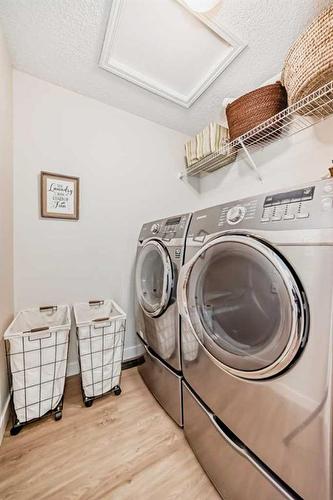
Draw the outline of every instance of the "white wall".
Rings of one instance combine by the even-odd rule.
[[[197,204],[197,192],[178,180],[177,175],[183,164],[183,145],[185,138],[182,134],[22,73],[14,71],[14,188],[15,201],[14,214],[15,310],[39,304],[68,303],[102,297],[113,297],[129,314],[125,356],[132,357],[137,354],[133,318],[133,270],[138,233],[143,222],[189,210]],[[41,219],[39,215],[39,174],[41,170],[79,176],[81,180],[81,208],[79,222]],[[71,372],[76,359],[76,344],[72,342],[70,356]]]
[[[13,310],[13,244],[12,239],[13,235],[12,220],[12,114],[12,69],[4,38],[0,27],[0,141],[0,442],[1,442],[4,430],[7,420],[8,399],[7,376],[6,362],[4,352],[3,334],[5,330],[12,318]]]
[[[254,154],[254,158],[263,181],[260,182],[244,157],[232,164],[203,178],[201,184],[200,207],[204,208],[211,205],[222,203],[265,192],[282,190],[302,183],[319,179],[328,173],[328,168],[332,166],[333,156],[333,117],[309,129],[282,141],[274,143],[265,149]]]

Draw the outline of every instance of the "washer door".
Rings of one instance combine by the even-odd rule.
[[[169,302],[172,289],[173,281],[172,264],[168,253],[166,249],[162,244],[155,240],[149,240],[142,248],[137,260],[136,269],[136,290],[137,298],[142,308],[147,315],[151,317],[156,317],[163,313],[167,307]]]
[[[298,353],[306,334],[306,306],[302,294],[290,268],[276,252],[263,242],[253,237],[244,235],[225,235],[207,243],[183,269],[180,276],[178,292],[179,308],[188,321],[194,335],[214,361],[227,371],[242,378],[257,379],[270,377],[280,372],[288,366]]]

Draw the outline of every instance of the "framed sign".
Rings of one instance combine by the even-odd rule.
[[[41,216],[45,218],[69,219],[78,220],[79,218],[79,178],[41,171]]]

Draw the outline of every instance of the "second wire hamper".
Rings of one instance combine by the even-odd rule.
[[[113,392],[117,395],[121,394],[120,382],[126,324],[126,315],[114,301],[110,300],[95,300],[85,303],[74,304],[74,313],[76,322],[82,388],[84,404],[88,407],[92,405],[94,399],[108,393]]]

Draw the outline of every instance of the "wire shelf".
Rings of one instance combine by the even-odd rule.
[[[264,148],[271,143],[291,136],[306,129],[323,120],[333,113],[333,80],[311,94],[277,114],[241,136],[232,141],[228,142],[220,149],[216,152],[209,155],[188,167],[180,175],[181,178],[185,176],[195,176],[210,173],[235,161],[236,157],[240,154],[245,153],[249,159],[254,169],[256,169],[255,164],[251,157],[251,153]]]

